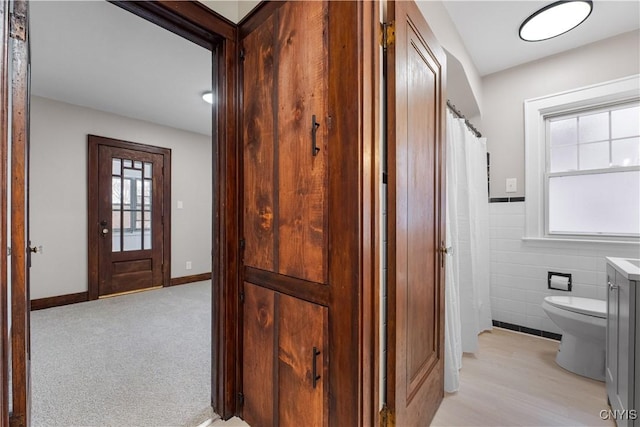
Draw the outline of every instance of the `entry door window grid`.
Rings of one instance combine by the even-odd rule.
[[[554,116],[545,117],[546,126],[547,156],[545,176],[546,190],[546,222],[548,234],[577,235],[640,236],[640,103],[636,101]]]
[[[112,158],[112,251],[115,252],[151,249],[151,217],[152,201],[151,197],[152,191],[152,163],[116,158]]]

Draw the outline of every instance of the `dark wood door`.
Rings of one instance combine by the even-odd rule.
[[[255,427],[278,426],[328,426],[328,407],[327,366],[328,308],[245,282],[244,337],[243,377],[245,402],[243,416],[249,425]]]
[[[89,199],[97,201],[89,207],[96,210],[90,216],[90,232],[94,235],[90,242],[95,244],[97,251],[97,296],[104,296],[156,287],[164,286],[165,224],[164,214],[166,205],[164,163],[167,150],[119,142],[115,146],[113,140],[89,136],[90,150],[96,151],[96,162],[90,172],[91,178],[98,184],[89,188]]]
[[[371,90],[379,87],[368,74],[378,70],[370,59],[375,38],[370,30],[379,28],[371,13],[380,5],[370,2],[342,1],[263,2],[240,26],[240,139],[241,169],[239,198],[242,208],[240,241],[245,244],[239,254],[243,282],[238,290],[240,310],[245,311],[238,337],[244,337],[239,378],[243,379],[244,406],[240,413],[247,419],[257,414],[265,418],[254,418],[256,425],[285,425],[299,416],[298,425],[369,425],[371,420],[369,402],[373,402],[371,344],[372,273],[375,269],[370,260],[374,187],[375,143]],[[283,327],[292,328],[309,320],[309,331],[316,330],[320,310],[326,318],[326,346],[321,355],[325,371],[310,394],[286,383],[292,379],[284,374],[282,345],[271,354],[260,354],[262,364],[278,364],[279,370],[262,370],[263,376],[252,375],[252,350],[264,335],[252,343],[244,332]],[[261,325],[262,318],[251,314],[247,289],[252,286],[263,288],[265,293],[276,292],[277,305],[297,306],[288,314],[274,309],[272,326]],[[294,334],[288,344],[292,360],[308,361],[310,343],[318,338],[314,332]],[[278,386],[279,403],[257,401],[255,390],[271,390]],[[305,398],[283,397],[289,388]],[[316,400],[320,387],[327,398]],[[295,374],[311,375],[307,368]]]
[[[329,413],[326,346],[328,334],[328,196],[328,61],[327,45],[328,1],[275,3],[269,15],[258,21],[242,40],[243,100],[243,236],[246,241],[242,259],[245,268],[243,332],[243,382],[244,398],[243,416],[251,426],[327,426]]]
[[[443,87],[445,56],[414,2],[404,1],[392,2],[388,4],[387,22],[395,22],[395,39],[387,49],[388,136],[389,200],[388,212],[389,230],[388,300],[389,306],[388,337],[387,396],[389,409],[395,414],[396,425],[409,426],[428,425],[443,398],[444,262],[440,249],[444,235],[443,197],[444,193],[444,105]]]

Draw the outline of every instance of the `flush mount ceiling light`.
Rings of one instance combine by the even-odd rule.
[[[202,99],[206,102],[210,104],[213,104],[213,95],[211,91],[208,91],[202,94]]]
[[[526,19],[520,27],[519,32],[520,38],[526,41],[540,41],[549,39],[565,33],[576,27],[586,20],[591,13],[593,6],[592,0],[580,0],[578,1],[559,1],[551,4],[537,11]]]

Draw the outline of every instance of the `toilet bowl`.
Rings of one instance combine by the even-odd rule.
[[[562,331],[562,338],[556,358],[556,362],[565,369],[580,375],[601,381],[605,381],[605,345],[606,323],[606,301],[585,298],[566,296],[550,296],[543,299],[542,307],[549,317]]]

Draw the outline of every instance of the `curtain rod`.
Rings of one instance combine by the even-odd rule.
[[[455,105],[452,104],[450,100],[447,100],[446,105],[447,103],[447,107],[451,110],[454,115],[461,119],[463,119],[465,124],[471,132],[479,138],[481,138],[482,134],[474,127],[458,109],[456,109]]]

